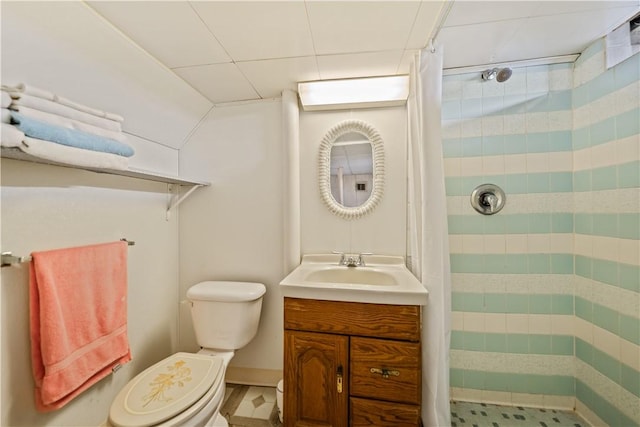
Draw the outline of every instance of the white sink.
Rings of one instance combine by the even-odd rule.
[[[300,265],[280,282],[280,287],[284,297],[385,304],[404,305],[427,305],[428,292],[410,271],[405,267],[403,258],[396,256],[381,256],[377,255],[363,256],[366,266],[348,267],[338,265],[340,255],[304,255]]]

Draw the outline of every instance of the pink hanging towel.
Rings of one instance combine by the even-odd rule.
[[[111,373],[114,366],[128,362],[131,358],[127,335],[127,242],[118,242],[32,253],[33,260],[30,265],[30,322],[32,365],[35,382],[36,409],[44,412],[59,409],[92,385]]]

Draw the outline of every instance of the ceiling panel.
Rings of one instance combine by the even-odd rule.
[[[223,45],[234,61],[239,61],[302,56],[309,56],[314,54],[313,45],[309,29],[304,1],[276,2],[244,2],[215,1],[213,2],[193,2],[192,6]]]
[[[297,82],[302,81],[307,81],[318,80],[319,76],[315,57],[310,56],[301,58],[289,58],[257,61],[241,62],[237,64],[244,74],[251,82],[262,98],[280,97],[283,89],[289,89],[297,91]]]
[[[235,64],[215,64],[211,65],[178,68],[173,71],[184,79],[184,80],[214,103],[220,103],[234,101],[254,99],[260,98],[257,93]]]
[[[501,21],[524,18],[532,15],[535,10],[539,8],[540,1],[455,1],[447,18],[445,24],[446,27],[469,25],[491,22]]]
[[[602,29],[611,26],[633,13],[634,8],[613,8],[583,11],[572,15],[573,19],[567,20],[565,15],[557,15],[531,18],[524,20],[516,32],[498,52],[498,61],[509,61],[518,56],[523,56],[519,59],[528,59],[582,52],[590,44],[590,40],[594,40],[604,35],[606,31]],[[593,24],[585,26],[583,22],[589,22]]]
[[[309,21],[317,55],[392,50],[404,49],[420,5],[420,2],[390,2],[386,1],[364,2],[308,2],[307,6]]]
[[[404,50],[364,53],[336,55],[325,55],[317,57],[319,73],[321,79],[336,79],[367,75],[372,76],[380,76],[397,74]]]
[[[452,68],[506,61],[499,54],[510,39],[518,30],[524,20],[513,20],[456,27],[446,27],[441,30],[438,38],[440,43],[444,46],[444,68]],[[515,57],[508,60],[515,60]]]
[[[446,3],[443,1],[423,1],[420,6],[408,40],[406,46],[407,49],[419,49],[423,48],[428,44],[429,40],[433,33],[439,17]]]
[[[351,78],[381,75],[406,74],[415,53],[427,46],[445,12],[449,11],[435,43],[444,47],[444,68],[468,67],[578,53],[590,44],[640,11],[640,0],[555,1],[475,0],[361,0],[320,1],[314,0],[264,1],[159,1],[93,1],[89,4],[116,27],[210,100],[217,103],[279,96],[284,88],[296,89],[296,82],[323,79]]]
[[[535,12],[535,16],[564,14],[571,13],[577,13],[586,11],[601,10],[611,10],[622,7],[636,8],[640,7],[640,0],[632,0],[622,1],[606,0],[592,1],[567,1],[539,2],[539,5]],[[573,19],[578,17],[572,17]]]
[[[170,68],[182,66],[230,62],[231,59],[206,26],[193,10],[188,2],[129,2],[97,1],[89,2],[90,6],[138,44]]]

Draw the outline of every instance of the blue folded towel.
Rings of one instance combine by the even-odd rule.
[[[13,123],[26,135],[35,138],[49,141],[68,146],[95,151],[115,154],[130,158],[134,153],[133,148],[121,142],[108,138],[74,129],[70,129],[53,125],[27,117],[12,110],[11,115]]]

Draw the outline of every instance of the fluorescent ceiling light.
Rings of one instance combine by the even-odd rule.
[[[407,75],[397,76],[378,77],[338,80],[329,80],[298,83],[298,90],[303,109],[308,111],[317,110],[364,108],[404,105],[408,97],[409,87],[409,79]]]

